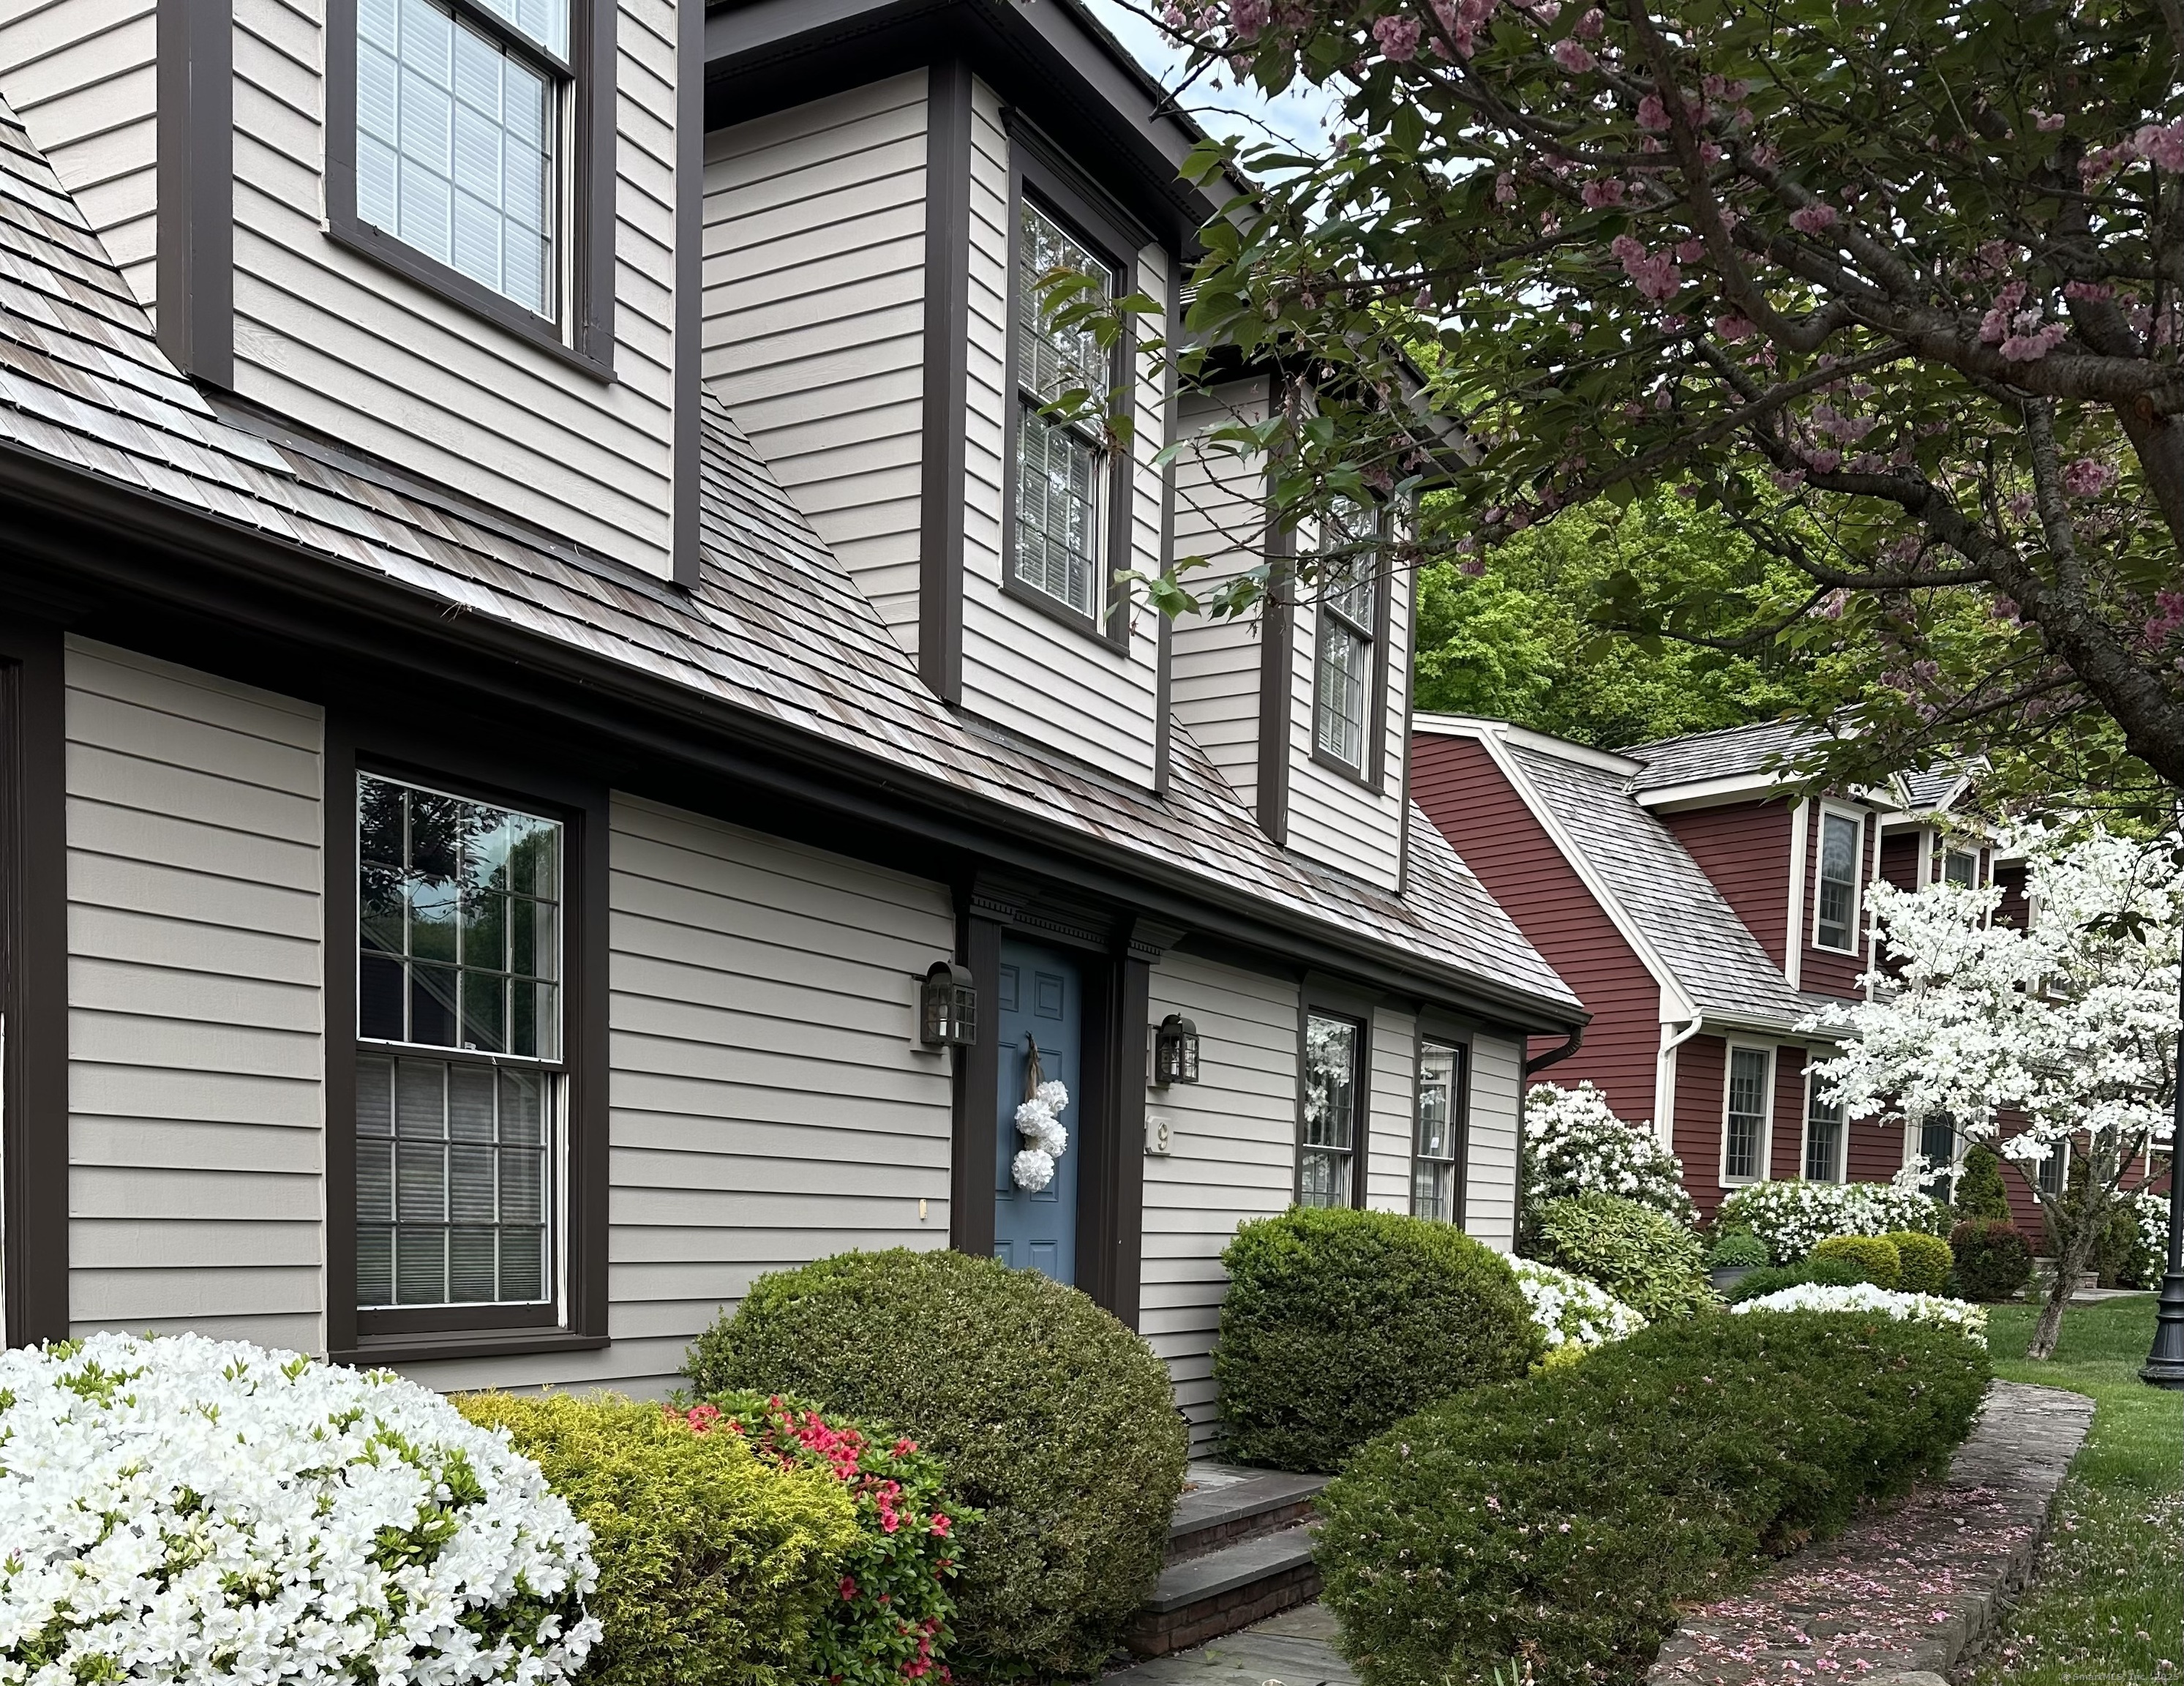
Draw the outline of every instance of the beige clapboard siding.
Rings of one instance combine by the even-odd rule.
[[[1370,1075],[1365,1204],[1377,1210],[1407,1213],[1411,1207],[1416,1075],[1416,1020],[1412,1014],[1383,1008],[1374,1009],[1370,1027]]]
[[[922,69],[713,133],[707,137],[703,366],[709,383],[908,650],[916,650],[920,539],[927,145],[927,73]]]
[[[321,715],[315,707],[104,645],[70,639],[66,656],[70,1142],[70,1315],[74,1328],[181,1329],[323,1351],[323,919]]]
[[[1319,608],[1308,595],[1296,607],[1290,715],[1290,759],[1287,844],[1300,855],[1334,866],[1383,888],[1396,889],[1400,879],[1404,759],[1408,750],[1404,736],[1403,682],[1410,653],[1411,577],[1404,573],[1393,581],[1389,597],[1386,687],[1379,704],[1384,765],[1379,790],[1312,758]]]
[[[660,574],[668,571],[671,369],[673,10],[669,0],[621,0],[617,25],[615,381],[602,383],[453,304],[337,247],[322,231],[325,0],[235,0],[236,381],[243,395],[575,541]]]
[[[1173,623],[1170,701],[1173,713],[1247,805],[1256,801],[1262,655],[1256,617],[1219,621],[1189,615]],[[1176,463],[1176,556],[1206,558],[1208,567],[1189,578],[1212,585],[1262,559],[1265,539],[1264,478],[1259,466],[1208,447],[1184,453]],[[1178,437],[1186,442],[1231,422],[1262,421],[1267,412],[1268,383],[1261,379],[1184,393],[1178,402]]]
[[[0,0],[0,91],[47,156],[142,304],[153,304],[157,157],[156,7],[153,0]]]
[[[588,1354],[406,1365],[433,1387],[601,1385],[647,1395],[671,1388],[690,1342],[760,1273],[850,1248],[946,1246],[952,1096],[950,1062],[916,1042],[915,980],[955,942],[952,899],[946,887],[632,797],[616,796],[611,812],[610,1349]]]
[[[1212,1358],[1226,1278],[1219,1256],[1241,1220],[1281,1213],[1293,1198],[1297,1099],[1298,991],[1295,983],[1172,951],[1151,972],[1150,1018],[1154,1024],[1173,1011],[1194,1019],[1201,1036],[1201,1082],[1149,1091],[1148,1110],[1172,1124],[1172,1153],[1145,1159],[1140,1329],[1173,1376],[1177,1404],[1192,1422],[1195,1449],[1211,1443],[1216,1419]]]
[[[1518,1041],[1480,1033],[1473,1041],[1465,1202],[1465,1230],[1475,1238],[1506,1253],[1513,1249],[1518,1147],[1522,1046]]]
[[[965,708],[1140,786],[1154,782],[1157,697],[1158,618],[1148,611],[1134,616],[1127,649],[1117,650],[1004,593],[1002,586],[1007,539],[1001,529],[1006,417],[1015,396],[1004,389],[1011,300],[1008,143],[999,97],[988,83],[973,79],[969,284],[970,346],[967,388],[962,686]],[[1130,567],[1143,572],[1158,569],[1161,477],[1151,464],[1161,437],[1161,393],[1152,385],[1149,358],[1139,358],[1134,391],[1135,444],[1127,467],[1133,473]],[[1156,248],[1139,257],[1135,281],[1165,296],[1166,267]],[[1147,338],[1159,333],[1159,317],[1139,324]]]

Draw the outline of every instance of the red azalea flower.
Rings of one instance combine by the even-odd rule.
[[[840,1595],[844,1601],[855,1601],[858,1590],[855,1582],[850,1577],[844,1576],[839,1583]]]
[[[952,1526],[950,1517],[936,1512],[932,1518],[929,1530],[935,1537],[948,1538]]]

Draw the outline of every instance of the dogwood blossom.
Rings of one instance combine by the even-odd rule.
[[[0,1681],[60,1686],[91,1680],[281,1682],[414,1686],[571,1681],[601,1634],[582,1603],[597,1582],[588,1530],[505,1438],[470,1425],[438,1394],[387,1371],[356,1372],[292,1354],[189,1335],[155,1339],[107,1333],[0,1357]]]
[[[1548,1082],[1535,1085],[1527,1093],[1524,1116],[1525,1200],[1529,1205],[1596,1191],[1633,1199],[1684,1224],[1696,1221],[1696,1209],[1684,1187],[1680,1160],[1659,1144],[1649,1123],[1629,1124],[1613,1114],[1602,1092],[1587,1080],[1569,1090]]]
[[[1894,1320],[1919,1322],[1953,1331],[1983,1346],[1986,1343],[1986,1314],[1984,1307],[1946,1297],[1884,1289],[1866,1282],[1845,1285],[1802,1284],[1739,1303],[1730,1309],[1732,1315],[1808,1311],[1819,1312],[1880,1313]]]
[[[1531,1320],[1540,1331],[1550,1352],[1572,1343],[1588,1348],[1623,1338],[1646,1326],[1647,1319],[1595,1283],[1546,1263],[1524,1259],[1509,1259]]]
[[[1947,1212],[1919,1186],[1927,1173],[1922,1164],[1903,1170],[1887,1182],[1832,1183],[1797,1181],[1767,1181],[1737,1189],[1722,1204],[1716,1217],[1721,1229],[1747,1229],[1767,1248],[1773,1263],[1784,1265],[1804,1259],[1820,1241],[1843,1235],[1880,1236],[1906,1230],[1939,1233],[1947,1227]]]

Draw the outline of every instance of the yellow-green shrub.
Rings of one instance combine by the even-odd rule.
[[[1847,1235],[1826,1238],[1814,1247],[1809,1257],[1814,1261],[1836,1259],[1858,1269],[1869,1282],[1883,1289],[1897,1290],[1903,1279],[1903,1259],[1893,1242],[1880,1237]]]
[[[699,1434],[658,1405],[609,1396],[531,1398],[487,1393],[457,1400],[465,1417],[483,1426],[507,1428],[516,1448],[540,1464],[550,1485],[593,1529],[600,1582],[588,1605],[604,1632],[585,1675],[588,1686],[804,1686],[811,1674],[814,1627],[838,1590],[839,1560],[859,1539],[853,1505],[839,1483],[822,1470],[773,1466],[733,1434]]]
[[[1954,1261],[1949,1245],[1943,1238],[1923,1232],[1908,1231],[1892,1232],[1883,1238],[1897,1248],[1901,1266],[1900,1287],[1906,1292],[1941,1295],[1946,1292]]]

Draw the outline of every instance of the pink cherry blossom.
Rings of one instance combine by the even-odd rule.
[[[1580,191],[1581,202],[1589,209],[1602,209],[1622,204],[1624,199],[1625,184],[1618,178],[1605,178],[1585,183]]]
[[[1715,334],[1725,342],[1736,343],[1751,338],[1757,331],[1754,324],[1740,315],[1724,314],[1714,319],[1713,325]]]
[[[1827,204],[1816,203],[1799,209],[1792,213],[1789,221],[1793,228],[1809,236],[1817,236],[1834,226],[1837,219],[1836,210]]]
[[[1551,51],[1551,55],[1557,64],[1573,75],[1585,74],[1596,67],[1596,60],[1593,53],[1574,38],[1566,37],[1556,42]]]
[[[2155,165],[2157,168],[2174,173],[2184,172],[2184,119],[2163,126],[2150,125],[2142,127],[2133,137],[2131,145],[2137,155]]]
[[[1253,39],[1266,28],[1271,18],[1271,0],[1231,0],[1230,14],[1231,25],[1237,36],[1245,40]]]
[[[1604,13],[1596,6],[1582,14],[1574,26],[1574,34],[1582,40],[1595,41],[1601,39],[1604,32]]]
[[[1649,93],[1641,98],[1637,109],[1636,120],[1640,129],[1657,133],[1666,132],[1672,126],[1665,104],[1658,94]]]
[[[2116,472],[2107,464],[2089,457],[2078,459],[2064,469],[2062,477],[2065,489],[2073,497],[2090,498],[2100,495],[2117,477]]]
[[[1415,57],[1422,26],[1415,18],[1389,14],[1376,20],[1372,31],[1384,56],[1392,62],[1405,62]]]

